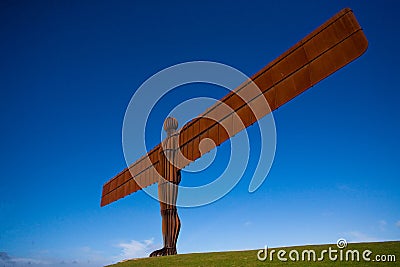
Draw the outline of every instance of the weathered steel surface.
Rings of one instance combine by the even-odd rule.
[[[159,164],[159,149],[160,145],[157,146],[129,167],[125,169],[109,181],[104,184],[102,194],[101,202],[101,206],[104,206],[126,196],[154,183],[158,182],[158,176],[156,170]]]
[[[159,157],[160,175],[166,179],[158,181],[158,197],[160,204],[161,217],[162,217],[163,248],[156,250],[150,254],[150,257],[173,255],[177,254],[176,245],[181,225],[177,210],[176,204],[178,193],[178,187],[175,185],[179,185],[181,178],[180,170],[176,167],[177,153],[179,144],[178,143],[179,134],[177,131],[178,123],[176,119],[168,116],[164,123],[164,130],[168,133],[162,144],[162,149],[159,149]]]
[[[208,152],[262,117],[286,103],[328,76],[359,57],[366,51],[368,44],[367,40],[351,9],[344,9],[312,32],[291,48],[251,77],[251,81],[255,83],[261,91],[252,90],[251,82],[247,81],[227,95],[205,112],[185,125],[180,131],[179,141],[181,153],[189,160],[181,160],[180,169],[202,156],[198,146],[204,138],[211,138],[214,142],[203,142],[201,148],[203,153]],[[158,164],[158,145],[145,156],[130,166],[131,172],[127,168],[103,186],[101,206],[106,205],[151,184],[157,182],[159,177],[156,172]],[[266,99],[270,108],[261,108]],[[140,179],[139,186],[134,179]],[[148,156],[151,160],[146,160]]]
[[[263,116],[278,108],[331,74],[349,63],[363,54],[367,48],[368,44],[367,40],[351,9],[344,9],[299,42],[250,78],[264,93],[257,96],[252,95],[255,90],[247,90],[251,83],[245,83],[223,98],[221,102],[217,103],[201,116],[192,120],[181,129],[181,137],[180,142],[183,155],[190,160],[195,160],[201,156],[198,145],[203,138],[207,137],[213,140],[217,146],[242,130],[246,127],[256,122],[260,114],[256,118],[249,106],[257,107],[257,102],[263,103],[260,98],[265,97],[271,109],[263,109]],[[234,114],[239,116],[243,126],[235,124]],[[232,112],[225,112],[225,104],[232,108]],[[204,116],[211,116],[215,121],[207,120]],[[225,130],[217,125],[223,123]],[[250,101],[243,101],[243,99],[250,99]],[[207,126],[201,128],[202,123]]]

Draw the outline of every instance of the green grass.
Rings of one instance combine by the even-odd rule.
[[[335,261],[331,261],[326,253],[323,261],[301,261],[302,255],[302,251],[313,249],[316,253],[316,258],[320,257],[322,250],[331,248],[338,249],[336,244],[325,245],[302,246],[279,248],[275,248],[276,251],[282,249],[287,252],[285,256],[289,260],[286,262],[282,262],[277,259],[277,252],[273,256],[272,262],[269,257],[264,261],[258,261],[257,256],[258,250],[242,251],[220,252],[184,254],[153,258],[147,258],[135,259],[115,264],[109,266],[116,267],[151,266],[173,267],[182,266],[233,266],[271,266],[275,267],[286,266],[351,266],[389,266],[394,267],[400,265],[400,241],[392,241],[388,242],[360,243],[350,243],[344,250],[343,259],[345,259],[345,252],[349,250],[358,250],[360,253],[360,261],[340,261],[339,258]],[[379,262],[373,261],[376,255],[395,255],[397,262]],[[299,252],[300,260],[295,262],[289,259],[288,252],[295,249]],[[363,261],[361,253],[365,250],[369,250],[373,253],[368,257],[372,260],[369,262]],[[273,248],[269,248],[268,253],[269,254]],[[337,253],[338,257],[341,254]]]

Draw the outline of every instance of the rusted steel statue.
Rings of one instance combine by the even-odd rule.
[[[159,256],[177,254],[176,245],[180,227],[180,222],[175,204],[178,192],[177,186],[181,179],[180,170],[200,157],[199,144],[205,137],[214,140],[214,145],[207,147],[206,152],[211,150],[242,130],[256,122],[261,116],[255,116],[249,106],[256,106],[260,99],[267,101],[270,107],[267,111],[262,111],[261,118],[281,106],[360,56],[366,51],[368,44],[367,40],[351,9],[344,9],[308,35],[291,48],[251,77],[251,81],[256,84],[261,91],[259,95],[254,95],[254,91],[250,90],[249,82],[244,83],[224,97],[220,101],[230,107],[231,111],[222,108],[220,104],[215,104],[199,117],[193,119],[177,131],[178,124],[174,118],[167,118],[164,127],[168,135],[164,141],[112,179],[104,184],[101,201],[101,206],[107,205],[119,199],[153,184],[158,183],[158,192],[161,211],[164,248],[153,252],[150,256]],[[243,123],[241,127],[231,121],[236,115]],[[182,155],[188,160],[182,161],[177,155]]]
[[[158,256],[172,255],[177,254],[176,245],[180,229],[180,220],[177,212],[176,203],[178,191],[178,187],[172,185],[179,185],[181,178],[180,170],[177,167],[177,154],[179,138],[177,130],[178,126],[178,122],[175,118],[169,117],[164,121],[164,129],[167,133],[167,136],[163,143],[162,147],[163,149],[159,151],[159,156],[161,167],[161,176],[166,179],[158,182],[158,191],[162,221],[162,230],[164,245],[164,247],[151,253],[149,257]]]

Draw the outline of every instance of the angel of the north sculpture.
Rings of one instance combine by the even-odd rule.
[[[141,158],[104,184],[101,199],[101,206],[107,205],[117,200],[153,184],[158,182],[158,197],[160,204],[164,247],[151,253],[150,256],[160,256],[177,254],[176,246],[181,224],[177,211],[176,204],[178,193],[178,185],[181,180],[181,170],[190,163],[201,157],[199,143],[206,138],[212,139],[214,143],[206,148],[206,153],[266,115],[289,101],[341,68],[362,55],[368,47],[368,42],[352,11],[347,8],[342,10],[312,32],[276,59],[267,65],[245,82],[229,93],[205,112],[187,123],[179,131],[176,119],[170,117],[165,120],[164,125],[167,136],[160,144],[156,146]],[[269,108],[255,115],[253,111],[266,100]],[[259,90],[252,90],[252,84],[256,85]],[[239,119],[241,123],[234,122]]]

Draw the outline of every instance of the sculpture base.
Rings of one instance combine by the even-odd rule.
[[[177,254],[177,252],[176,248],[170,248],[164,247],[164,248],[157,250],[153,252],[148,256],[151,257],[156,257],[160,256],[175,255]]]

